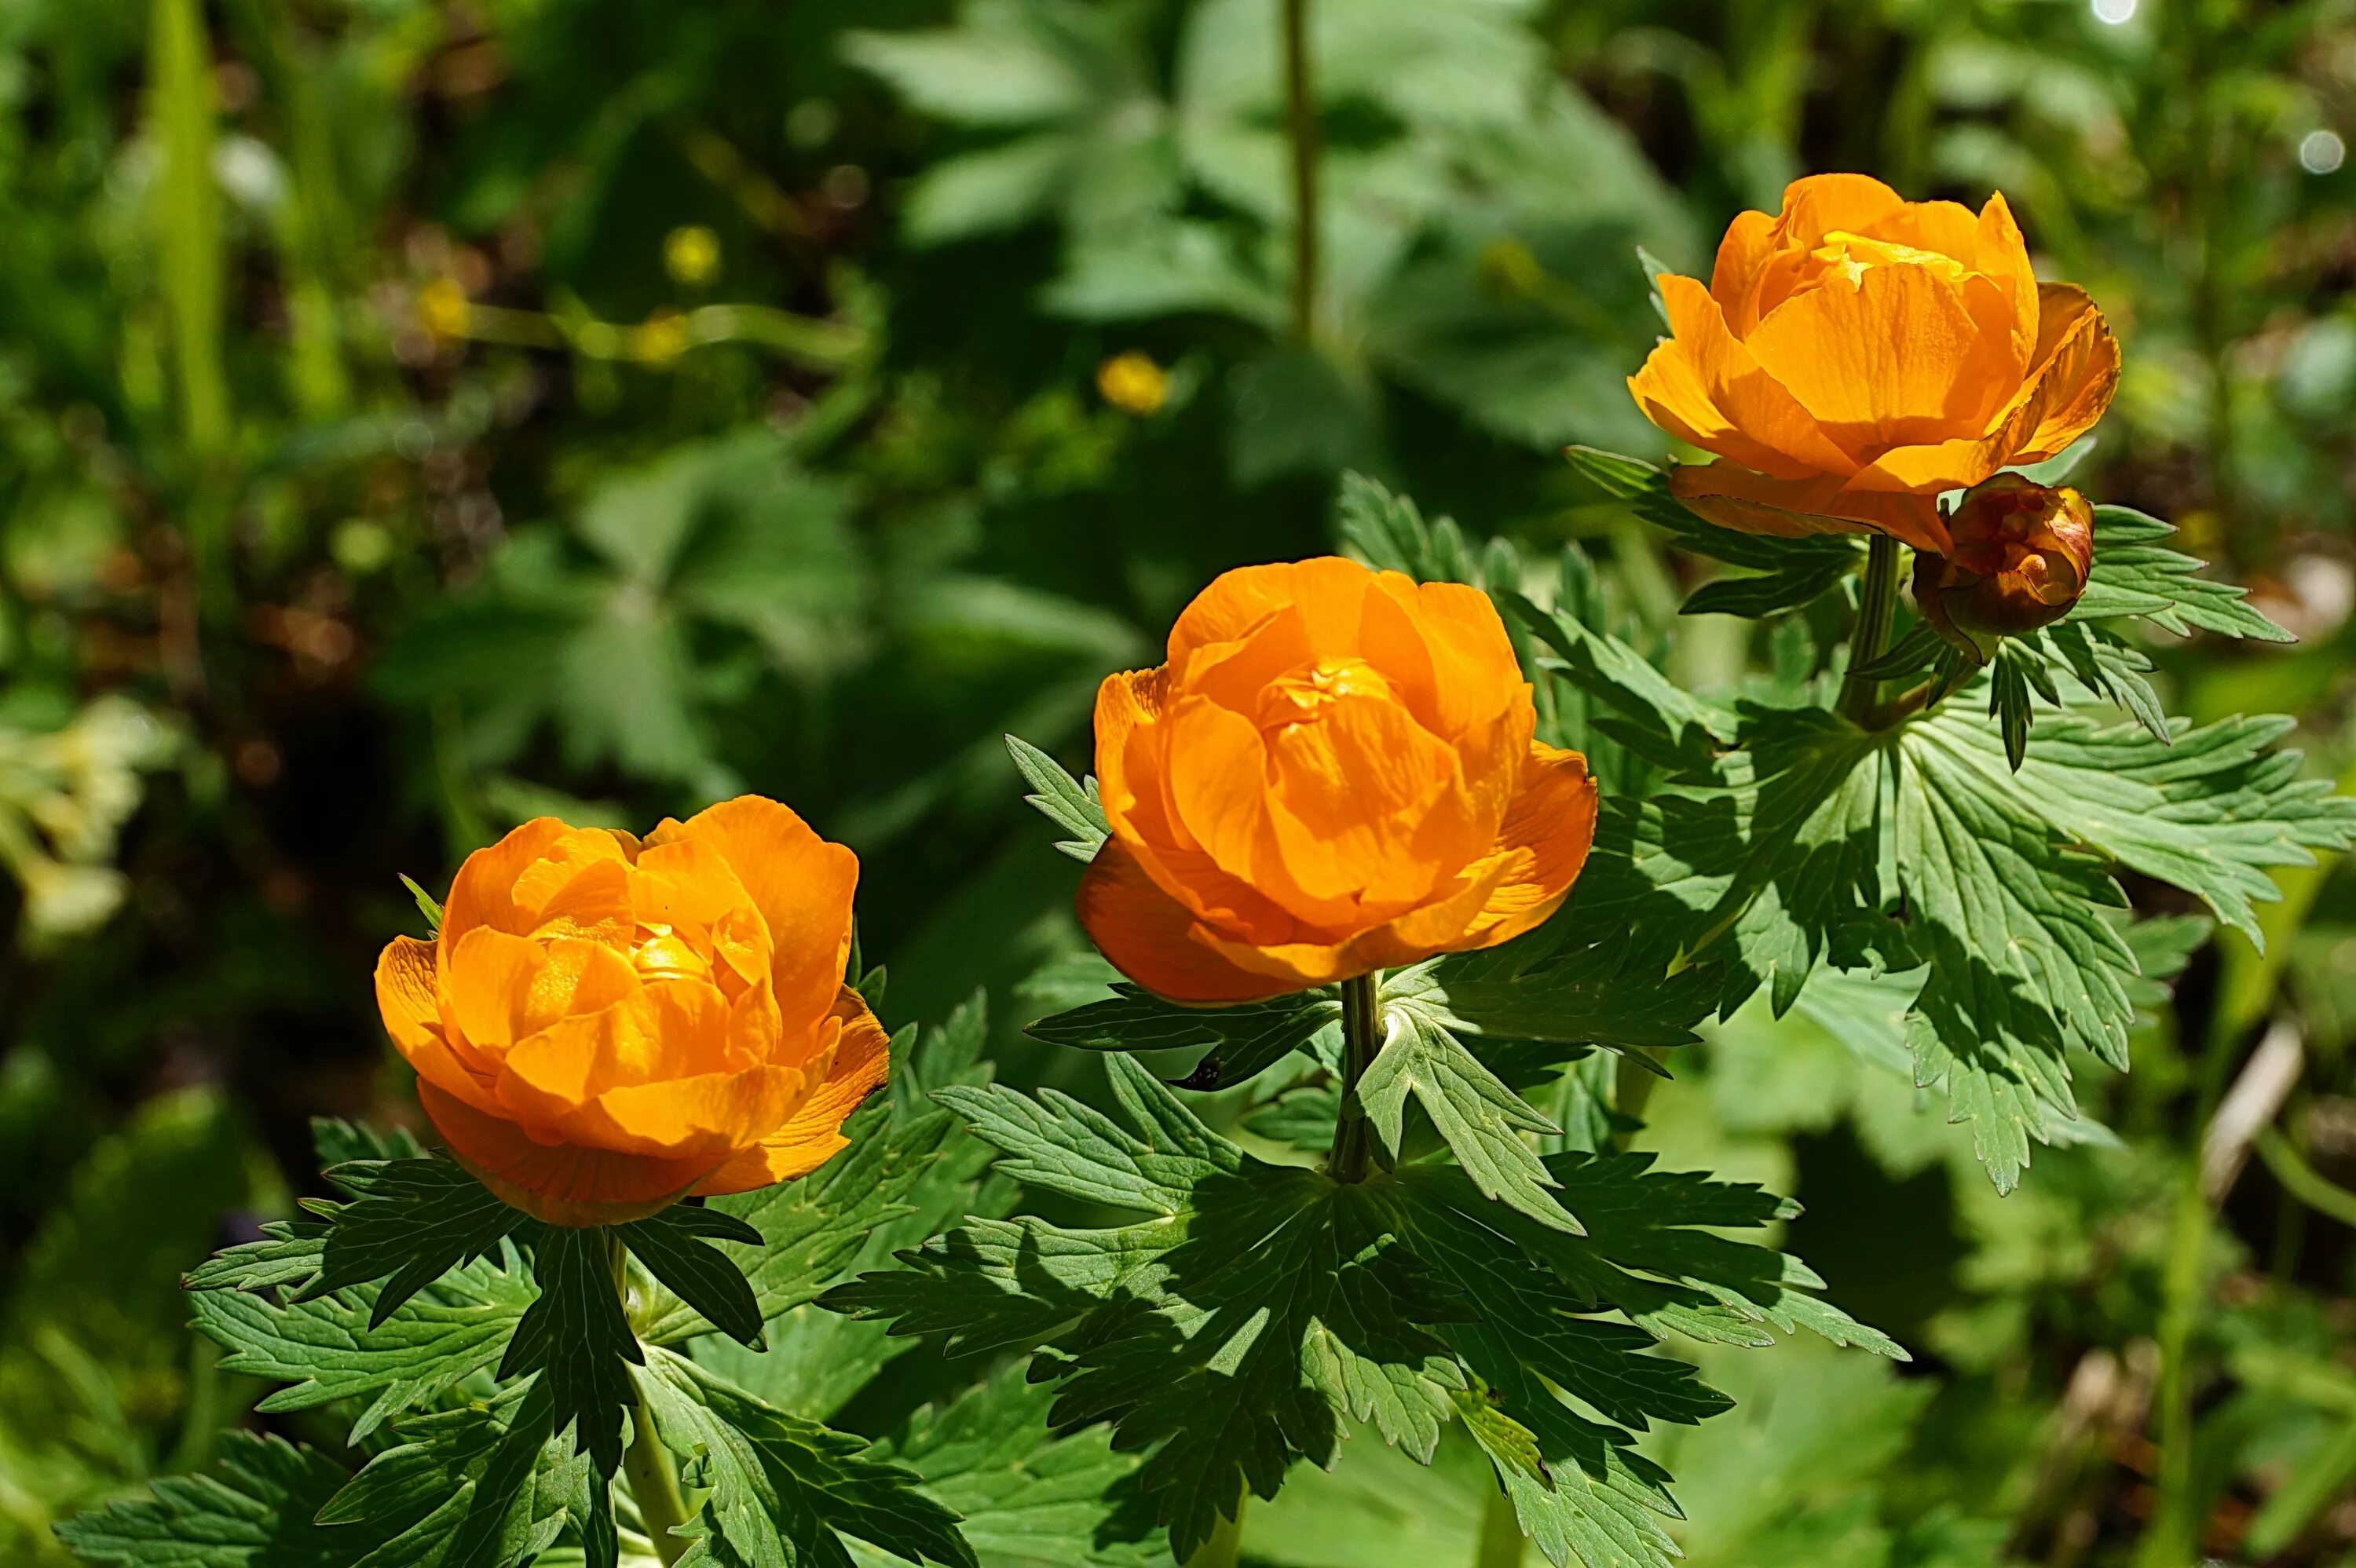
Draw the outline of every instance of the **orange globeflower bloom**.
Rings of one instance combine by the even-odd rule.
[[[2000,474],[1967,493],[1949,520],[1954,548],[1951,556],[1917,555],[1914,584],[1917,605],[1934,629],[1985,664],[2002,637],[2030,632],[2064,616],[2083,595],[2092,565],[2094,520],[2091,506],[2076,489],[2044,487],[2014,474]]]
[[[1667,273],[1657,279],[1673,330],[1629,384],[1644,414],[1666,432],[1717,454],[1719,462],[1674,471],[1672,491],[1702,517],[1736,529],[1784,536],[1829,531],[1885,532],[1917,549],[1945,554],[1950,541],[1934,497],[2059,453],[2099,421],[2117,386],[2120,353],[2100,314],[2082,289],[2036,282],[2022,237],[2000,193],[1976,215],[1952,202],[1907,203],[1877,179],[1826,174],[1791,184],[1779,216],[1746,211],[1727,230],[1709,284]]]
[[[1562,903],[1593,840],[1598,796],[1580,754],[1535,742],[1533,695],[1489,597],[1462,584],[1425,584],[1336,557],[1227,571],[1178,617],[1161,668],[1108,677],[1096,707],[1097,770],[1110,837],[1089,866],[1077,898],[1080,921],[1107,958],[1140,985],[1182,1003],[1236,1003],[1309,988],[1443,953],[1493,946],[1536,926]]]
[[[421,1103],[454,1156],[503,1200],[552,1224],[584,1227],[645,1218],[685,1196],[742,1192],[809,1172],[846,1146],[840,1124],[887,1074],[887,1038],[859,995],[842,985],[858,865],[851,850],[822,839],[786,805],[749,795],[661,826],[648,838],[540,817],[468,858],[455,879],[436,940],[394,939],[376,972],[380,1014],[399,1051],[418,1072]]]

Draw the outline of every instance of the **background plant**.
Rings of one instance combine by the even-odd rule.
[[[1296,323],[1273,6],[723,6],[173,4],[21,9],[7,21],[5,642],[0,722],[43,743],[110,696],[158,716],[118,848],[44,859],[123,873],[119,912],[85,935],[49,940],[27,892],[0,1003],[0,1195],[10,1243],[0,1424],[0,1509],[13,1553],[51,1553],[49,1520],[206,1457],[258,1391],[184,1332],[175,1275],[317,1183],[307,1118],[399,1109],[359,975],[422,878],[544,804],[647,821],[739,782],[786,797],[863,854],[867,949],[891,960],[895,1021],[938,1017],[987,983],[1002,1079],[1095,1091],[1086,1058],[1026,1045],[1012,1024],[1100,995],[1065,912],[1071,869],[1038,849],[997,737],[1010,729],[1076,763],[1087,694],[1104,669],[1144,662],[1170,613],[1220,566],[1328,548],[1336,471],[1355,464],[1544,559],[1583,540],[1624,641],[1713,700],[1792,676],[1798,634],[1674,610],[1715,569],[1558,461],[1563,440],[1651,454],[1616,386],[1652,336],[1633,242],[1688,271],[1728,214],[1807,167],[1862,167],[1920,195],[2005,187],[2050,270],[2090,286],[2126,339],[2131,381],[2072,483],[2163,517],[2305,641],[2286,651],[2137,635],[2175,712],[2295,712],[2317,777],[2343,768],[2350,315],[2347,7],[2327,4],[1745,5],[1313,8],[1331,230],[1307,330]],[[1695,1556],[1771,1561],[1797,1531],[1827,1557],[1910,1563],[1960,1531],[1984,1561],[2126,1561],[2153,1510],[2150,1392],[2175,1354],[2192,1435],[2173,1497],[2225,1560],[2329,1562],[2347,1542],[2346,1234],[2312,1173],[2345,1182],[2351,909],[2342,873],[2282,869],[2265,953],[2174,923],[2175,994],[2131,987],[2134,1073],[2079,1078],[2084,1105],[2127,1149],[2045,1149],[2008,1199],[1884,1061],[1886,997],[1817,976],[1780,1021],[1748,1003],[1650,1096],[1635,1146],[1801,1197],[1790,1239],[1850,1308],[1918,1352],[1905,1381],[1849,1356],[1831,1385],[1783,1351],[1711,1378],[1746,1399],[1674,1458],[1689,1495],[1750,1486],[1756,1504],[1676,1529]],[[1399,1506],[1460,1544],[1478,1514],[1446,1441],[1412,1493],[1358,1447],[1252,1517],[1250,1554],[1312,1564],[1342,1540],[1439,1540],[1352,1523]],[[2198,1056],[2226,1092],[2270,1030],[2278,1141],[2217,1140],[2216,1227],[2179,1222],[2205,1125]],[[1098,368],[1134,349],[1168,372],[1154,396],[1105,397]],[[2193,903],[2131,874],[2143,915],[2191,915]],[[7,800],[52,791],[10,761]],[[2173,1254],[2175,1328],[2155,1308]]]

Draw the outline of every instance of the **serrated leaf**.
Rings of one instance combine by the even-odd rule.
[[[2172,526],[2123,506],[2094,507],[2094,561],[2086,588],[2067,620],[2097,621],[2126,616],[2139,616],[2175,635],[2188,636],[2196,630],[2272,642],[2296,641],[2294,635],[2261,615],[2246,603],[2247,589],[2196,576],[2203,565],[2199,560],[2157,543],[2176,531]]]
[[[356,1196],[345,1205],[314,1202],[309,1206],[333,1221],[323,1240],[319,1274],[296,1297],[305,1299],[390,1276],[373,1306],[374,1319],[380,1323],[403,1301],[458,1264],[494,1253],[503,1238],[537,1228],[526,1214],[507,1205],[448,1158],[437,1156],[412,1159],[348,1162],[327,1172],[329,1179]]]
[[[1091,861],[1109,833],[1093,775],[1084,784],[1071,777],[1050,755],[1011,733],[1003,738],[1016,767],[1035,792],[1023,798],[1071,837],[1055,845],[1055,848],[1084,863]]]
[[[928,1561],[957,1568],[979,1568],[952,1512],[918,1490],[916,1474],[872,1455],[865,1441],[787,1415],[674,1353],[655,1348],[636,1380],[664,1446],[692,1465],[707,1495],[698,1513],[706,1549],[723,1563],[841,1563],[845,1556],[837,1532],[869,1541],[912,1563]]]
[[[1500,594],[1498,603],[1511,624],[1520,624],[1555,656],[1547,665],[1612,711],[1607,732],[1641,756],[1663,767],[1683,770],[1704,764],[1719,747],[1736,739],[1740,724],[1734,711],[1688,694],[1619,639],[1581,624],[1564,605],[1545,611],[1519,592]]]
[[[1168,1214],[1179,1212],[1198,1183],[1213,1175],[1238,1168],[1242,1152],[1209,1130],[1135,1061],[1115,1055],[1106,1060],[1116,1096],[1143,1132],[1134,1135],[1105,1115],[1055,1089],[1043,1089],[1036,1098],[1002,1086],[943,1088],[935,1097],[963,1118],[975,1135],[1002,1151],[1000,1172],[1038,1189],[1125,1208]]]
[[[1485,1197],[1498,1200],[1547,1225],[1576,1232],[1580,1225],[1545,1189],[1554,1184],[1534,1149],[1520,1134],[1552,1134],[1558,1130],[1500,1081],[1430,1012],[1411,1003],[1386,1003],[1383,1008],[1387,1038],[1355,1087],[1357,1099],[1387,1150],[1396,1158],[1402,1144],[1404,1107],[1410,1094],[1430,1117],[1449,1148]]]
[[[1372,1421],[1386,1438],[1426,1456],[1472,1371],[1530,1427],[1544,1465],[1576,1464],[1617,1492],[1648,1489],[1665,1507],[1659,1471],[1627,1455],[1628,1427],[1581,1416],[1546,1380],[1629,1422],[1695,1419],[1721,1405],[1680,1363],[1652,1353],[1666,1328],[1747,1344],[1799,1327],[1894,1354],[1897,1348],[1807,1294],[1819,1281],[1790,1258],[1702,1229],[1762,1223],[1793,1211],[1755,1189],[1649,1172],[1649,1157],[1555,1157],[1547,1166],[1576,1211],[1591,1202],[1606,1223],[1586,1237],[1568,1235],[1485,1198],[1462,1168],[1427,1163],[1341,1187],[1316,1172],[1267,1166],[1202,1129],[1168,1089],[1120,1057],[1110,1057],[1129,1125],[1077,1115],[1060,1134],[1043,1125],[1071,1104],[1009,1093],[962,1097],[1050,1190],[1102,1197],[1103,1180],[1083,1168],[1095,1158],[1132,1167],[1117,1179],[1147,1220],[1123,1228],[1075,1232],[1035,1220],[971,1222],[828,1296],[829,1307],[894,1319],[895,1333],[946,1335],[952,1349],[1036,1349],[1032,1375],[1061,1381],[1055,1424],[1111,1423],[1117,1445],[1149,1450],[1137,1478],[1183,1561],[1246,1487],[1269,1496],[1295,1458],[1330,1462],[1344,1420]],[[1148,1175],[1139,1150],[1165,1162]]]
[[[1603,1046],[1616,1050],[1670,1048],[1694,1041],[1693,1026],[1714,1010],[1722,977],[1708,965],[1691,965],[1671,974],[1632,956],[1621,936],[1575,919],[1555,921],[1526,937],[1484,951],[1448,955],[1385,975],[1382,997],[1420,1007],[1452,1031],[1490,1040]]]
[[[1167,1561],[1168,1546],[1148,1519],[1130,1519],[1130,1484],[1141,1456],[1112,1446],[1110,1432],[1097,1426],[1057,1437],[1047,1424],[1055,1389],[1027,1380],[1020,1364],[1011,1364],[945,1406],[920,1410],[895,1436],[874,1446],[873,1457],[906,1466],[921,1477],[920,1489],[961,1518],[960,1531],[989,1568],[1153,1568]]]
[[[498,1360],[533,1296],[523,1277],[479,1259],[453,1271],[379,1321],[373,1310],[379,1289],[371,1284],[284,1306],[262,1295],[190,1283],[198,1329],[230,1352],[220,1364],[224,1370],[287,1382],[261,1403],[265,1413],[306,1409],[338,1401],[368,1401],[353,1421],[347,1440],[358,1444],[391,1416],[436,1401],[460,1381]]]
[[[412,1417],[399,1424],[402,1443],[378,1455],[318,1511],[317,1522],[352,1538],[342,1561],[354,1568],[521,1568],[552,1545],[565,1525],[590,1511],[589,1494],[605,1487],[552,1431],[549,1399],[539,1388],[495,1405]]]
[[[417,882],[406,874],[401,874],[399,879],[412,897],[421,913],[427,923],[429,937],[438,935],[443,920],[443,906]]]
[[[334,1117],[316,1116],[310,1122],[316,1156],[323,1171],[353,1162],[402,1160],[423,1157],[426,1152],[408,1128],[396,1126],[383,1130]]]
[[[534,1253],[534,1276],[540,1295],[517,1324],[497,1374],[502,1381],[535,1371],[551,1406],[554,1431],[573,1427],[577,1448],[590,1455],[601,1477],[611,1477],[621,1458],[621,1417],[631,1398],[627,1364],[644,1364],[645,1354],[624,1313],[616,1281],[617,1240],[607,1228],[543,1227]]]
[[[1046,1017],[1025,1027],[1024,1032],[1047,1043],[1098,1051],[1164,1051],[1212,1046],[1183,1085],[1205,1092],[1242,1083],[1322,1035],[1338,1039],[1341,1004],[1329,989],[1303,992],[1259,1003],[1216,1008],[1180,1007],[1131,985],[1115,984],[1116,997]]]
[[[624,1244],[661,1284],[722,1331],[750,1346],[761,1338],[763,1317],[753,1288],[737,1263],[706,1243],[708,1238],[751,1245],[764,1244],[762,1232],[742,1219],[722,1211],[682,1203],[617,1228]]]
[[[1489,591],[1519,586],[1519,562],[1505,541],[1491,539],[1485,547],[1472,544],[1451,517],[1426,519],[1412,498],[1354,470],[1343,474],[1337,501],[1337,518],[1342,544],[1376,570],[1397,571],[1423,582],[1458,582]]]
[[[887,1098],[862,1106],[844,1126],[849,1147],[807,1177],[751,1192],[710,1200],[707,1211],[731,1215],[750,1224],[763,1237],[761,1253],[743,1264],[763,1320],[771,1320],[821,1294],[878,1227],[913,1212],[910,1202],[958,1126],[953,1116],[938,1112],[896,1118]],[[643,1337],[648,1344],[673,1345],[709,1329],[701,1315],[682,1301],[660,1303],[643,1323]]]
[[[62,1521],[55,1528],[61,1541],[87,1562],[124,1563],[136,1568],[339,1568],[350,1560],[337,1533],[313,1521],[318,1510],[349,1477],[349,1472],[313,1448],[233,1428],[221,1435],[219,1461],[202,1474],[166,1477],[152,1483],[151,1497],[113,1502]]]

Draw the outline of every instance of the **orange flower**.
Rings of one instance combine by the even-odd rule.
[[[375,976],[381,1015],[396,1046],[418,1072],[421,1103],[456,1158],[504,1200],[559,1226],[617,1223],[654,1213],[682,1197],[746,1191],[812,1170],[847,1145],[839,1125],[887,1073],[887,1038],[860,997],[841,984],[858,867],[851,850],[822,840],[787,806],[750,795],[713,806],[683,824],[667,819],[648,839],[537,818],[468,858],[455,879],[435,942],[398,938],[384,950]]]
[[[2029,632],[2061,618],[2083,596],[2093,560],[2093,514],[2084,497],[2073,489],[2043,487],[2014,474],[2002,474],[1970,490],[1948,522],[1954,543],[1950,556],[1917,555],[1915,597],[1922,614],[1940,633],[1984,664],[2002,636]]]
[[[1789,186],[1780,216],[1743,212],[1724,236],[1709,285],[1672,274],[1657,279],[1673,331],[1629,384],[1645,415],[1668,433],[1719,455],[1719,463],[1676,468],[1670,483],[1678,498],[1708,520],[1745,531],[1788,536],[1827,531],[1887,532],[1916,549],[1945,554],[1950,540],[1933,498],[2062,450],[2098,421],[2117,387],[2119,352],[2098,311],[2080,288],[2036,282],[2020,233],[2000,193],[1976,216],[1951,202],[1907,203],[1877,179],[1827,174]]]
[[[1533,696],[1490,599],[1462,584],[1424,584],[1335,557],[1231,571],[1212,583],[1176,621],[1162,668],[1108,677],[1096,708],[1097,768],[1110,837],[1088,868],[1078,896],[1079,919],[1104,955],[1140,985],[1180,1002],[1239,1002],[1309,988],[1441,953],[1493,946],[1537,925],[1561,903],[1583,863],[1594,833],[1597,796],[1581,755],[1535,742]]]

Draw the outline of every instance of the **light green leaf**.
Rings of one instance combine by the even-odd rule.
[[[1083,784],[1072,778],[1050,755],[1016,736],[1003,737],[1017,768],[1035,792],[1023,798],[1072,837],[1055,845],[1057,849],[1086,864],[1109,835],[1093,775]]]
[[[1554,1185],[1533,1147],[1520,1134],[1553,1134],[1559,1129],[1520,1099],[1454,1037],[1434,1014],[1413,1003],[1386,1001],[1383,1010],[1387,1034],[1381,1049],[1356,1085],[1356,1096],[1386,1148],[1396,1158],[1402,1144],[1404,1107],[1410,1094],[1430,1116],[1452,1152],[1484,1196],[1503,1201],[1546,1224],[1577,1232],[1580,1224],[1544,1189]]]
[[[749,1565],[840,1560],[838,1533],[856,1536],[913,1563],[928,1561],[957,1568],[978,1568],[973,1552],[957,1531],[955,1515],[917,1490],[915,1473],[870,1455],[866,1442],[786,1414],[672,1352],[655,1349],[636,1379],[663,1444],[688,1465],[691,1484],[709,1491],[698,1516],[706,1532],[705,1548],[724,1563]]]
[[[154,1482],[151,1498],[113,1502],[59,1523],[58,1532],[68,1547],[87,1562],[123,1563],[134,1568],[337,1568],[352,1560],[339,1532],[313,1521],[319,1509],[350,1477],[348,1472],[317,1451],[272,1436],[234,1430],[222,1435],[220,1460],[206,1473],[166,1477]]]
[[[2155,542],[2175,532],[2173,526],[2121,506],[2094,507],[2094,558],[2086,590],[2067,618],[2072,621],[2094,621],[2137,615],[2177,635],[2190,636],[2196,630],[2273,642],[2289,642],[2296,638],[2246,604],[2247,589],[2196,576],[2201,561]]]

